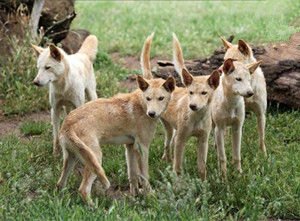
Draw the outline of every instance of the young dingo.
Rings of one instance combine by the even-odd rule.
[[[222,68],[223,72],[219,86],[216,90],[212,103],[212,117],[215,128],[215,143],[217,147],[219,163],[221,164],[221,169],[225,178],[226,178],[226,158],[224,146],[224,132],[227,126],[232,126],[232,157],[234,165],[236,166],[239,172],[242,172],[241,163],[241,155],[240,157],[241,147],[242,128],[244,121],[245,113],[245,109],[243,97],[249,97],[253,96],[253,90],[250,83],[251,81],[251,74],[253,74],[261,62],[257,62],[247,65],[229,58],[224,63]]]
[[[63,112],[63,108],[66,107],[68,113],[71,108],[78,107],[85,103],[85,91],[90,101],[97,99],[96,88],[96,82],[93,67],[93,61],[97,53],[98,42],[96,36],[90,35],[84,41],[80,49],[76,54],[68,55],[61,49],[52,44],[47,48],[45,49],[35,45],[32,46],[38,56],[37,65],[38,73],[34,80],[34,84],[38,86],[43,86],[50,83],[49,97],[51,108],[51,118],[53,129],[53,151],[54,155],[58,154],[59,146],[59,142],[58,135],[60,123],[60,117]]]
[[[265,127],[266,121],[265,114],[267,106],[267,95],[265,78],[261,68],[259,66],[251,76],[251,85],[253,89],[254,95],[250,98],[245,98],[245,105],[246,109],[255,113],[257,119],[259,138],[260,147],[266,157],[267,153],[265,145]],[[221,38],[225,47],[226,51],[224,59],[230,58],[235,59],[245,64],[250,64],[248,63],[257,62],[253,55],[251,47],[247,43],[242,40],[238,40],[238,45],[234,45],[229,42],[223,38]]]
[[[139,89],[129,94],[120,94],[108,99],[99,99],[89,102],[74,110],[67,116],[62,126],[60,134],[60,140],[63,151],[64,161],[61,176],[57,185],[61,188],[65,186],[69,174],[72,170],[78,157],[85,166],[82,182],[80,186],[79,191],[83,199],[88,203],[92,205],[93,203],[90,197],[91,187],[97,175],[105,188],[109,188],[110,184],[102,167],[102,153],[99,144],[125,144],[128,169],[128,174],[130,185],[130,192],[135,195],[138,190],[138,175],[141,174],[142,180],[142,188],[150,189],[148,167],[148,161],[149,145],[153,137],[160,116],[165,110],[171,98],[171,94],[175,87],[175,81],[173,77],[169,77],[167,80],[159,79],[152,79],[152,75],[150,69],[150,47],[153,34],[146,39],[141,56],[141,62],[143,77],[138,76],[137,81]]]
[[[219,84],[220,72],[217,70],[213,72],[210,76],[201,76],[193,77],[187,70],[184,64],[184,61],[180,44],[175,34],[173,34],[173,52],[175,69],[181,77],[181,79],[185,86],[185,88],[176,88],[167,109],[161,118],[163,124],[166,131],[165,144],[165,150],[164,157],[167,161],[171,161],[171,156],[172,146],[171,148],[172,138],[175,142],[175,144],[173,168],[176,173],[180,175],[185,144],[190,136],[196,136],[198,139],[198,157],[197,164],[201,179],[206,179],[206,163],[208,147],[208,140],[211,129],[211,101],[215,90]],[[176,131],[173,139],[173,134],[176,129]]]

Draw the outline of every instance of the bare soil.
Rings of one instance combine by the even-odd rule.
[[[19,135],[20,133],[19,128],[23,121],[49,121],[50,123],[50,112],[46,111],[43,112],[35,113],[31,113],[26,115],[22,117],[16,116],[15,115],[13,116],[6,117],[2,115],[2,117],[0,114],[0,136],[6,136],[15,133]]]

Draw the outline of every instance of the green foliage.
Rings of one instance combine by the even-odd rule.
[[[39,135],[46,131],[50,129],[49,124],[41,121],[36,121],[38,122],[32,121],[27,121],[23,123],[22,123],[20,127],[20,130],[23,135],[28,136],[35,135]]]
[[[33,85],[33,79],[37,73],[36,62],[36,57],[32,49],[31,49],[29,36],[25,36],[27,38],[19,40],[15,38],[11,39],[12,53],[13,56],[9,58],[0,56],[0,74],[1,78],[0,83],[0,100],[3,104],[1,108],[5,115],[12,114],[23,114],[27,112],[48,109],[47,88],[39,88]]]

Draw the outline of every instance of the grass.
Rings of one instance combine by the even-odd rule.
[[[20,130],[23,135],[27,136],[38,135],[42,134],[42,133],[47,131],[48,128],[49,130],[49,125],[45,125],[45,123],[41,121],[36,121],[38,122],[32,121],[27,121],[23,123],[22,123],[20,127]]]
[[[155,30],[156,34],[153,40],[152,52],[153,56],[162,56],[166,58],[171,58],[172,48],[172,40],[171,33],[175,32],[178,36],[182,44],[185,58],[194,58],[206,56],[212,53],[216,48],[221,46],[220,36],[229,37],[231,34],[236,36],[235,40],[241,38],[247,41],[257,44],[263,44],[269,42],[288,40],[291,34],[300,30],[300,27],[298,23],[292,26],[299,15],[300,2],[292,0],[282,1],[244,1],[242,4],[241,1],[198,1],[191,2],[183,1],[148,1],[132,2],[128,1],[122,2],[91,1],[87,3],[83,1],[77,3],[76,8],[79,14],[73,24],[73,28],[85,28],[98,36],[100,42],[99,47],[105,51],[112,52],[116,51],[124,55],[130,55],[139,56],[143,42],[146,36]]]
[[[63,220],[85,220],[102,219],[106,220],[141,219],[178,220],[265,219],[269,217],[285,219],[300,219],[300,154],[299,150],[300,118],[300,111],[283,110],[279,107],[269,107],[267,115],[266,142],[269,156],[266,160],[258,149],[258,139],[256,133],[256,120],[253,115],[245,121],[242,145],[242,163],[244,174],[237,174],[230,162],[231,158],[230,138],[226,139],[226,149],[228,156],[228,182],[220,180],[217,171],[216,154],[211,141],[208,157],[208,180],[203,182],[197,178],[196,155],[196,139],[191,139],[186,146],[184,165],[184,176],[178,180],[171,171],[171,165],[161,160],[163,149],[163,128],[159,126],[150,148],[150,181],[156,193],[135,197],[125,196],[120,198],[120,192],[126,195],[129,186],[128,182],[124,150],[123,146],[104,146],[104,168],[112,184],[115,193],[120,199],[99,193],[94,186],[93,197],[96,205],[94,209],[84,205],[77,192],[80,183],[78,172],[71,176],[66,189],[61,193],[56,192],[55,185],[60,175],[61,157],[52,157],[52,138],[50,122],[24,121],[19,129],[28,139],[13,135],[0,137],[0,220],[28,219]],[[153,45],[152,56],[171,57],[171,32],[175,31],[182,43],[185,57],[192,58],[206,56],[221,45],[218,35],[226,36],[234,34],[236,39],[241,38],[257,44],[285,40],[292,34],[300,30],[298,23],[300,1],[288,1],[208,2],[89,2],[77,1],[76,8],[78,15],[73,24],[73,28],[84,28],[97,35],[100,43],[95,66],[97,81],[97,94],[102,97],[109,97],[121,91],[117,82],[139,71],[129,71],[112,62],[110,53],[115,51],[123,55],[139,55],[145,37],[152,31],[156,31]],[[25,46],[21,46],[15,41],[15,57],[0,67],[0,95],[1,109],[5,115],[17,114],[22,115],[29,112],[49,109],[47,90],[35,87],[31,84],[36,74],[36,59],[29,47],[29,39],[24,39]]]
[[[90,208],[82,202],[77,191],[80,183],[80,178],[78,174],[72,175],[65,190],[61,193],[56,193],[55,184],[59,177],[61,163],[61,157],[56,158],[52,156],[52,136],[47,129],[41,129],[41,134],[25,141],[15,136],[6,137],[1,139],[0,150],[1,159],[0,170],[2,174],[3,181],[0,188],[0,217],[6,220],[21,217],[28,219],[91,219],[95,218],[116,219],[173,219],[194,220],[200,217],[204,219],[262,219],[269,217],[287,219],[300,219],[300,170],[299,135],[300,131],[300,112],[296,111],[282,113],[275,108],[267,114],[266,142],[269,154],[268,159],[263,158],[262,152],[258,150],[258,140],[256,134],[256,118],[252,116],[246,120],[242,145],[242,164],[244,172],[241,176],[235,172],[234,167],[229,162],[229,180],[225,182],[219,179],[217,171],[216,154],[211,141],[208,159],[208,181],[204,182],[197,178],[196,155],[196,147],[194,138],[189,141],[186,148],[184,165],[185,171],[182,179],[177,179],[170,169],[170,165],[161,160],[163,149],[163,140],[162,127],[158,128],[155,139],[151,144],[150,155],[150,167],[151,183],[156,193],[134,198],[129,196],[117,199],[97,193],[94,187],[93,198],[96,203],[96,208]],[[105,146],[103,150],[104,154],[104,168],[116,192],[128,190],[128,183],[124,150],[122,146]],[[49,123],[37,122],[35,126],[39,128],[49,128]],[[230,161],[231,157],[230,138],[226,140],[227,151]],[[32,128],[34,123],[30,122]]]

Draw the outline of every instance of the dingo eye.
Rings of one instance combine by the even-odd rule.
[[[159,97],[158,100],[161,101],[165,98],[163,97]]]
[[[205,95],[208,93],[206,91],[201,91],[203,92],[200,94]]]
[[[50,68],[50,66],[45,66],[45,70],[51,69]]]
[[[191,91],[189,92],[191,96],[192,95],[195,94]]]
[[[152,99],[150,97],[146,97],[146,100],[149,101]]]
[[[242,79],[240,78],[236,78],[237,81],[242,81]]]

